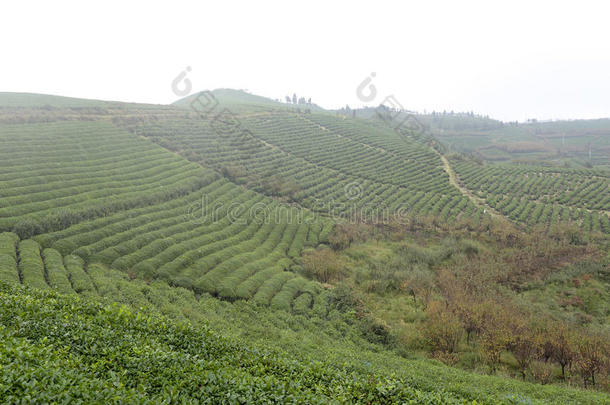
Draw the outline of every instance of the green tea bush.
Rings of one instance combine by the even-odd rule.
[[[84,271],[84,261],[80,257],[73,255],[64,256],[64,264],[69,276],[74,291],[80,294],[95,294],[95,287],[89,275]]]
[[[269,305],[273,297],[281,290],[283,286],[287,281],[296,277],[295,273],[285,272],[280,272],[282,273],[277,273],[270,278],[266,279],[261,286],[257,291],[253,298],[253,302],[257,304],[264,305]]]
[[[303,315],[308,313],[311,309],[313,303],[313,299],[311,293],[304,292],[295,298],[292,305],[293,311],[295,314],[299,314]]]
[[[13,283],[20,283],[19,274],[17,269],[17,265],[15,260],[12,256],[5,254],[0,253],[0,281],[3,281]]]
[[[247,299],[253,298],[258,290],[265,282],[267,280],[278,274],[282,274],[284,271],[284,265],[277,263],[279,264],[267,268],[254,274],[236,286],[235,294],[238,298]]]
[[[312,315],[322,319],[325,319],[327,316],[329,308],[329,304],[330,292],[327,290],[323,290],[315,296],[312,309]]]
[[[425,390],[393,376],[376,375],[320,362],[295,361],[283,353],[260,352],[222,338],[207,327],[175,323],[163,317],[133,313],[123,305],[106,306],[74,297],[37,293],[0,284],[0,361],[3,371],[0,381],[0,402],[13,403],[28,398],[34,402],[80,401],[90,403],[122,402],[137,403],[175,403],[190,402],[231,403],[327,403],[331,402],[402,403],[458,404],[475,403],[466,395],[458,396],[439,389]],[[21,327],[25,320],[27,328]]]
[[[49,287],[45,279],[45,270],[41,255],[40,247],[38,243],[33,240],[29,239],[20,241],[18,246],[20,259],[19,264],[19,270],[22,276],[23,284],[33,287],[43,289],[49,288]]]
[[[0,139],[5,147],[0,152],[1,169],[0,182],[0,196],[5,204],[0,209],[0,231],[12,230],[24,240],[39,234],[59,231],[88,220],[107,216],[112,213],[165,202],[188,194],[205,186],[219,177],[214,172],[179,157],[150,142],[129,134],[106,122],[59,122],[3,126],[0,130]],[[15,181],[18,172],[20,179]]]
[[[452,159],[452,165],[460,179],[468,189],[474,190],[485,199],[488,204],[515,221],[529,225],[553,225],[559,223],[569,223],[577,219],[570,215],[570,210],[592,210],[591,217],[587,215],[582,222],[578,221],[584,231],[604,232],[603,222],[607,220],[607,212],[610,207],[610,196],[602,190],[607,190],[608,184],[607,174],[590,169],[576,170],[572,168],[525,165],[494,164],[480,165],[466,159]]]
[[[48,248],[43,250],[42,254],[43,260],[47,273],[50,286],[61,293],[70,293],[74,292],[71,285],[68,275],[68,273],[64,266],[62,257],[59,252],[50,248]]]
[[[271,309],[279,309],[287,311],[291,311],[292,302],[295,297],[302,287],[307,284],[307,280],[301,277],[295,277],[288,281],[283,285],[281,290],[272,298],[271,303]]]
[[[313,116],[307,117],[285,112],[264,118],[253,116],[239,117],[250,131],[246,139],[223,136],[212,130],[207,122],[194,123],[189,120],[168,120],[137,125],[137,132],[166,148],[177,151],[190,160],[204,162],[237,183],[247,185],[262,193],[292,201],[318,212],[326,211],[325,202],[346,203],[339,211],[346,213],[352,208],[361,209],[367,207],[389,206],[391,201],[395,206],[408,200],[417,192],[428,191],[430,204],[418,207],[427,209],[436,203],[435,210],[449,218],[462,213],[455,208],[460,192],[448,182],[448,175],[442,170],[440,157],[429,145],[432,140],[425,136],[401,135],[386,126],[371,126],[364,122],[353,123],[332,117]],[[355,202],[345,195],[346,186],[357,184],[365,191]],[[315,246],[323,240],[318,229],[302,238],[308,246]],[[473,209],[470,199],[463,199],[463,204]]]
[[[19,236],[13,233],[6,232],[4,233],[0,233],[0,254],[8,255],[9,256],[16,260],[17,245],[19,241]]]

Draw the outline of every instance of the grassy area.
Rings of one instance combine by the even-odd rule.
[[[492,221],[491,228],[472,230],[465,226],[441,229],[430,223],[399,225],[386,229],[365,225],[340,225],[329,239],[333,248],[323,247],[304,253],[304,267],[312,275],[348,291],[356,313],[384,334],[383,341],[413,356],[429,356],[458,367],[482,373],[493,373],[536,382],[588,386],[595,378],[598,388],[606,389],[609,382],[605,365],[595,369],[598,377],[590,375],[587,366],[590,347],[596,347],[595,361],[602,365],[607,361],[609,290],[607,242],[583,243],[572,238],[571,231],[550,238],[542,233],[528,234]],[[554,360],[556,332],[566,339],[568,373]],[[324,258],[316,261],[309,256]]]

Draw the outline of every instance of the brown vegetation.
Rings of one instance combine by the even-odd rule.
[[[574,376],[579,376],[585,387],[600,386],[598,377],[607,375],[610,370],[608,354],[610,350],[608,336],[591,331],[588,326],[555,319],[549,314],[537,312],[518,299],[518,294],[533,283],[542,283],[558,269],[587,260],[599,260],[601,255],[593,243],[586,244],[572,226],[556,226],[550,231],[535,229],[525,232],[503,221],[491,221],[475,225],[467,220],[443,225],[432,218],[411,217],[384,223],[339,225],[329,239],[334,251],[339,254],[354,243],[374,238],[400,242],[406,236],[424,241],[450,235],[458,241],[455,258],[449,253],[441,257],[452,257],[449,262],[431,260],[433,272],[421,272],[417,266],[407,268],[398,289],[386,292],[390,294],[406,293],[413,296],[415,305],[424,311],[420,331],[421,338],[433,357],[450,364],[456,364],[463,350],[476,352],[494,374],[499,368],[512,370],[525,380],[530,379],[545,384],[558,379],[560,370],[561,380],[575,384]],[[306,255],[306,268],[320,280],[331,280],[333,272],[314,260],[329,261],[331,269],[338,259],[327,250]],[[564,299],[566,305],[583,308],[583,301],[575,294]],[[590,273],[568,279],[576,288],[591,278]],[[400,256],[401,245],[409,251],[409,244],[399,244],[395,254]],[[422,254],[435,250],[422,248]],[[484,255],[480,249],[489,249]],[[376,288],[375,293],[385,294]]]

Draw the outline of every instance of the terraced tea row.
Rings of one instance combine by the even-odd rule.
[[[304,116],[285,114],[267,116],[249,117],[244,120],[244,124],[263,140],[283,150],[321,166],[328,167],[353,176],[400,186],[412,186],[421,189],[431,189],[450,194],[455,191],[449,185],[447,176],[442,169],[440,159],[431,151],[425,149],[416,143],[403,140],[393,131],[387,130],[381,134],[398,143],[402,140],[402,148],[398,147],[399,153],[391,153],[380,147],[374,147],[369,144],[368,136],[364,136],[358,141],[326,127],[320,126]],[[348,127],[343,127],[343,120],[334,118],[335,126],[347,133]],[[371,127],[362,123],[361,134],[367,134]],[[406,154],[401,150],[410,151]]]
[[[428,147],[415,140],[406,140],[392,131],[375,126],[369,127],[376,132],[367,144],[347,123],[344,129],[341,119],[330,116],[332,121],[343,133],[333,131],[313,121],[318,115],[300,115],[288,113],[240,116],[242,127],[217,127],[218,123],[201,120],[162,120],[136,125],[129,125],[129,129],[206,166],[216,169],[231,179],[263,193],[296,202],[315,211],[344,216],[357,215],[368,217],[390,213],[439,215],[446,219],[454,219],[460,216],[481,217],[482,213],[448,181],[447,175],[440,166],[439,156]],[[363,132],[370,128],[363,124]]]
[[[467,161],[455,159],[452,163],[462,183],[498,211],[515,221],[532,225],[536,224],[577,223],[586,231],[610,233],[610,177],[607,172],[582,169],[504,165],[480,165]]]
[[[253,299],[269,306],[280,291],[285,309],[290,309],[291,300],[306,291],[313,304],[315,287],[291,271],[304,246],[315,246],[329,234],[333,224],[319,219],[311,212],[291,207],[230,182],[211,170],[186,160],[149,141],[101,122],[54,122],[54,123],[0,126],[1,155],[0,172],[0,231],[12,230],[22,238],[21,242],[9,233],[4,233],[0,258],[0,275],[4,278],[40,288],[51,286],[61,291],[91,292],[96,290],[84,275],[83,266],[98,264],[149,280],[158,278],[200,293],[210,293],[226,299]],[[292,279],[302,280],[295,291]]]
[[[294,273],[287,271],[292,262],[285,252],[304,242],[304,228],[285,225],[278,231],[269,223],[261,227],[262,234],[269,231],[274,233],[257,248],[224,261],[202,277],[199,282],[200,288],[194,287],[195,291],[208,292],[229,300],[253,298],[256,303],[263,305],[304,314],[312,313],[314,306],[318,314],[327,307],[326,294],[321,294],[322,290],[317,282],[308,280]],[[135,280],[125,272],[109,268],[104,263],[94,262],[88,264],[79,256],[71,254],[62,257],[61,253],[53,248],[43,248],[34,240],[19,241],[18,236],[12,233],[1,233],[0,238],[0,281],[19,283],[40,289],[52,288],[62,293],[73,293],[110,298],[114,301],[146,299],[144,291],[147,284],[138,279]],[[160,280],[153,282],[164,291],[170,291],[173,287],[163,287],[164,281]],[[260,237],[251,239],[252,243],[261,243]],[[246,246],[238,245],[237,251]]]
[[[315,114],[302,117],[339,136],[344,137],[369,147],[377,148],[384,152],[389,153],[417,165],[418,170],[440,177],[446,176],[441,168],[438,156],[430,149],[429,144],[434,139],[419,132],[409,130],[407,126],[403,128],[399,126],[398,130],[392,128],[392,123],[381,120],[371,120],[340,118],[325,114]]]
[[[158,146],[102,122],[62,122],[40,124],[0,125],[0,231],[13,230],[25,238],[44,232],[54,231],[79,222],[123,210],[168,200],[197,190],[217,176],[213,173],[168,152]]]

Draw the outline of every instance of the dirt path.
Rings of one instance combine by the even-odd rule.
[[[486,203],[485,200],[477,196],[459,183],[457,176],[446,157],[432,146],[431,149],[438,154],[442,161],[444,170],[449,176],[449,182],[459,190],[461,194],[469,198],[474,205],[484,209],[485,213],[497,218],[502,218],[508,220],[510,223],[510,220]],[[348,139],[352,141],[360,144],[368,148],[399,158],[394,153],[383,148],[371,145],[337,134],[325,127],[305,117],[298,117],[314,125],[339,137]]]
[[[499,217],[508,220],[506,217],[490,206],[485,202],[485,200],[477,196],[469,190],[461,185],[458,180],[457,176],[450,164],[448,160],[444,155],[437,151],[436,151],[440,157],[443,163],[443,167],[449,176],[449,182],[459,190],[461,194],[469,198],[473,204],[478,207],[482,208],[489,214],[493,217]]]

